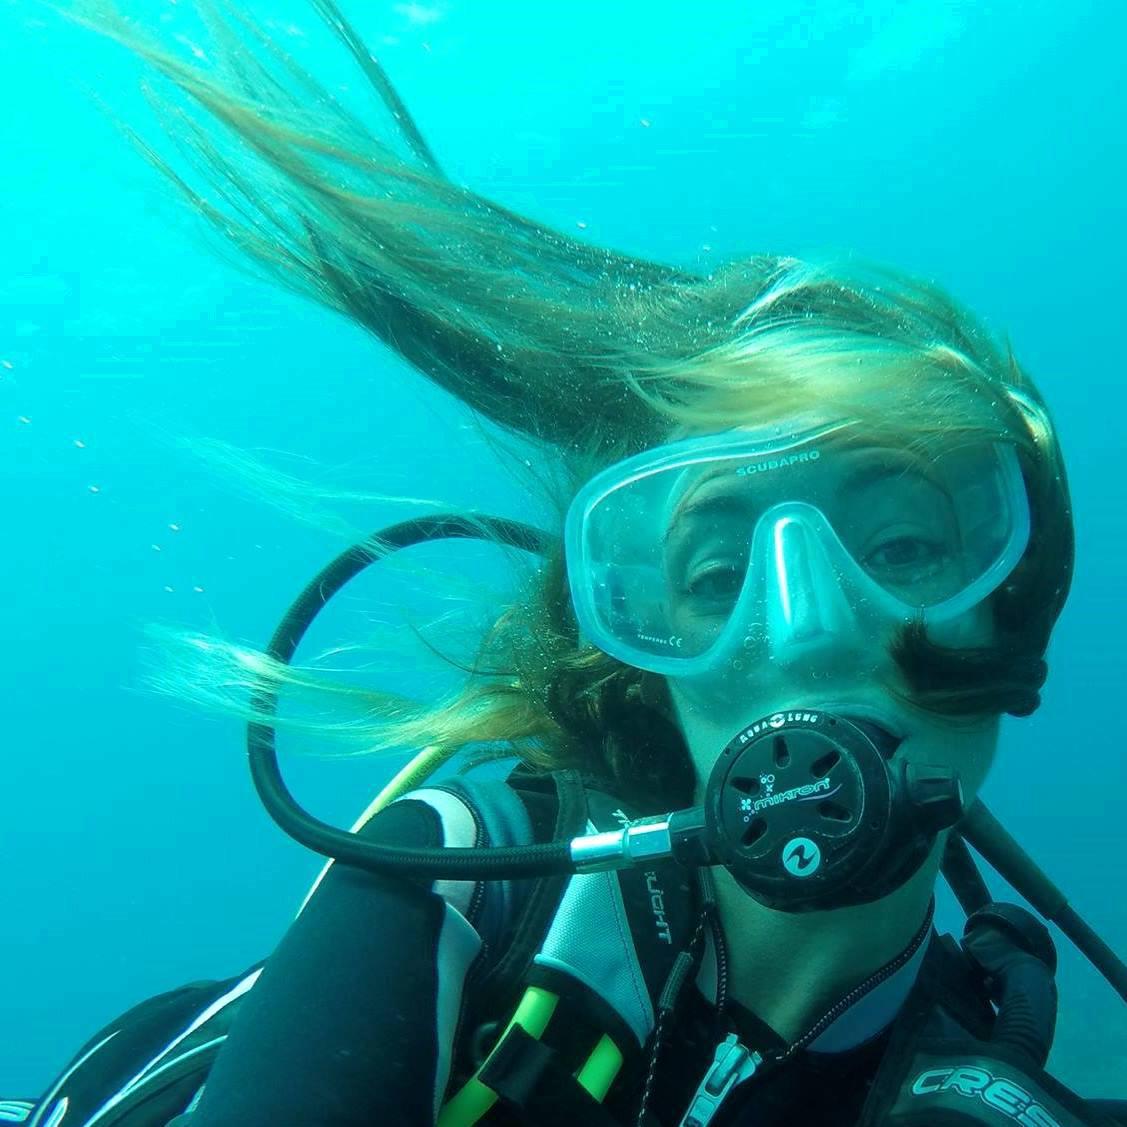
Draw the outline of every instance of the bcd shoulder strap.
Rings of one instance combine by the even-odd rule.
[[[530,881],[515,918],[507,921],[504,948],[498,957],[469,988],[475,996],[488,999],[491,1007],[498,1012],[511,1009],[518,999],[526,973],[556,913],[568,879],[566,873]],[[576,771],[559,771],[547,777],[537,777],[518,771],[509,778],[523,791],[551,788],[555,792],[556,814],[552,840],[568,840],[582,833],[587,821],[587,803],[584,785]],[[511,845],[527,843],[502,836],[497,827],[496,809],[503,796],[476,790],[471,795],[483,817],[491,845]],[[514,801],[521,802],[507,779],[496,784]]]
[[[647,872],[634,870],[571,875],[547,890],[535,916],[526,915],[521,952],[510,964],[510,973],[524,960],[523,995],[514,1016],[474,1076],[443,1108],[439,1127],[459,1127],[480,1122],[553,1126],[581,1122],[597,1127],[614,1123],[601,1102],[620,1072],[638,1065],[655,1026],[656,1004],[676,962],[694,934],[697,916],[693,884],[684,870],[670,867]],[[579,827],[557,827],[557,837],[614,829],[632,818],[617,798],[589,786],[583,789],[584,821]],[[529,961],[529,939],[539,943]]]

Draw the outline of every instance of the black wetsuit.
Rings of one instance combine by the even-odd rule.
[[[265,966],[213,1068],[200,1103],[189,1120],[191,1127],[262,1127],[293,1124],[339,1127],[432,1123],[467,1035],[465,980],[494,954],[481,945],[491,901],[483,884],[412,884],[335,865]],[[886,1046],[887,1026],[858,1047],[836,1052],[802,1052],[733,1091],[709,1126],[743,1123],[764,1127],[855,1124]],[[691,983],[662,1045],[649,1105],[655,1123],[678,1124],[727,1031],[737,1031],[743,1044],[766,1054],[783,1043],[771,1029],[737,1005],[728,1004],[725,1016]],[[430,804],[406,799],[385,810],[361,832],[369,838],[404,845],[470,844],[481,839],[479,825],[454,834]],[[604,1106],[632,1124],[646,1069],[641,1066],[614,1084]],[[545,793],[523,794],[538,841],[551,836],[555,810]],[[938,941],[930,941],[918,977],[921,982],[940,973],[945,958]],[[520,894],[527,881],[507,890]]]

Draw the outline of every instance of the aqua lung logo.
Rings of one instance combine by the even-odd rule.
[[[799,722],[808,723],[817,723],[820,718],[820,714],[816,712],[800,711],[777,712],[768,717],[757,721],[741,732],[739,736],[740,745],[744,744],[763,732],[778,729],[789,723]]]
[[[816,461],[820,458],[820,453],[817,449],[805,452],[799,453],[752,463],[740,467],[735,471],[737,476],[747,476],[787,467],[797,463],[802,463]]]
[[[784,867],[789,874],[800,879],[813,875],[821,867],[821,854],[818,845],[808,838],[798,837],[787,842],[782,851],[782,860]]]
[[[655,930],[658,940],[667,944],[672,944],[671,928],[667,919],[664,901],[664,894],[656,870],[645,873],[646,888],[652,913],[654,918]],[[613,814],[624,827],[632,822],[621,809],[616,809]]]
[[[1059,1121],[1027,1091],[1012,1081],[992,1074],[984,1068],[971,1065],[930,1069],[919,1074],[911,1086],[911,1095],[918,1097],[948,1093],[984,1103],[1021,1127],[1061,1127]]]

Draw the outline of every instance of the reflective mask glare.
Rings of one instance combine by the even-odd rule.
[[[847,630],[877,637],[891,625],[918,620],[927,625],[949,621],[978,605],[1005,580],[1023,554],[1029,539],[1029,505],[1016,454],[1010,445],[974,442],[908,448],[869,441],[856,423],[837,423],[801,429],[741,428],[671,443],[626,460],[600,473],[579,491],[568,512],[565,534],[569,583],[581,631],[594,645],[629,665],[670,676],[690,677],[713,672],[750,648],[777,659]]]

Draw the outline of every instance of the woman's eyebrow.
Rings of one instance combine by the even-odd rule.
[[[748,509],[753,499],[747,490],[741,488],[733,491],[720,492],[690,500],[674,512],[669,525],[663,537],[663,544],[667,543],[677,533],[679,525],[685,520],[711,516],[726,516],[739,515]]]
[[[930,460],[922,457],[914,457],[906,453],[881,451],[878,456],[869,459],[847,472],[840,483],[839,490],[854,487],[862,487],[870,485],[884,478],[912,476],[946,493],[941,482],[936,475]]]
[[[740,516],[756,501],[757,493],[748,479],[742,479],[738,486],[724,489],[708,488],[719,480],[730,486],[735,485],[730,478],[714,475],[697,484],[674,511],[662,539],[663,546],[677,534],[682,521],[711,517]],[[886,478],[912,476],[942,490],[942,485],[935,475],[928,459],[900,451],[883,448],[857,452],[849,459],[855,463],[852,467],[846,466],[837,490],[866,487]]]

